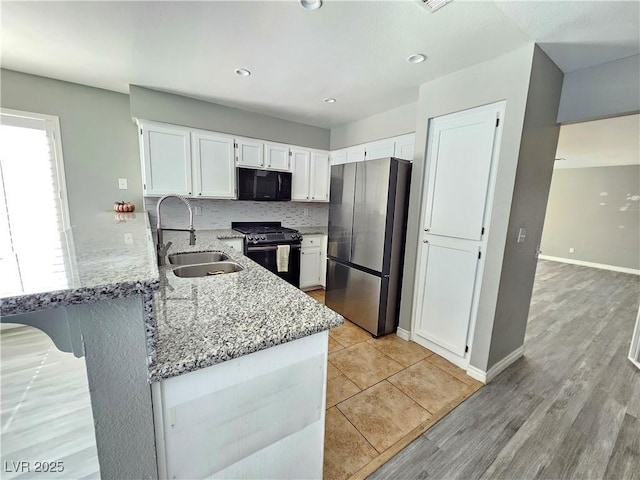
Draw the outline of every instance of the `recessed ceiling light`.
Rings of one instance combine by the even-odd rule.
[[[308,10],[314,10],[319,9],[322,5],[322,0],[298,0],[300,5],[304,8]]]
[[[426,60],[426,56],[423,54],[411,54],[407,59],[408,62],[414,64],[422,63]]]
[[[336,103],[336,99],[334,98],[328,97],[330,98],[324,98],[323,101],[330,104]]]
[[[235,69],[235,73],[240,76],[250,76],[251,74],[251,72],[249,70],[245,69]]]

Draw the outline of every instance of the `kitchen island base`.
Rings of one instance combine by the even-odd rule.
[[[152,384],[152,391],[158,459],[159,478],[322,478],[328,337],[328,331],[323,331],[316,334]]]

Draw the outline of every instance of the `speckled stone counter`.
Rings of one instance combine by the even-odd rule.
[[[325,224],[325,226],[300,227],[295,228],[304,236],[305,235],[327,235],[328,233],[328,228]]]
[[[245,235],[241,233],[232,229],[215,229],[213,230],[201,230],[201,232],[205,232],[204,235],[204,239],[209,238],[213,236],[218,239],[222,240],[227,239],[243,239]]]
[[[90,303],[137,294],[149,294],[159,288],[158,271],[146,213],[122,214],[117,216],[112,212],[105,212],[86,219],[81,223],[59,234],[61,249],[53,251],[54,247],[40,244],[35,248],[26,248],[30,261],[38,261],[40,268],[31,274],[25,269],[21,271],[20,282],[15,282],[11,289],[0,296],[0,317],[77,304]],[[52,263],[52,257],[60,260]]]
[[[197,278],[180,278],[174,275],[172,266],[160,267],[161,288],[154,296],[154,353],[149,371],[151,382],[172,377],[311,335],[343,324],[342,317],[222,242],[220,231],[197,231],[197,246],[188,246],[188,235],[178,232],[165,232],[165,241],[174,242],[169,252],[220,250],[226,253],[246,269],[241,272]]]

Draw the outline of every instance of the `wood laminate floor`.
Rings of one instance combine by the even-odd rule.
[[[627,357],[639,300],[640,277],[631,275],[541,260],[538,265],[525,343],[525,356],[440,421],[372,475],[370,479],[587,479],[640,480],[640,371],[629,362]]]
[[[385,462],[480,388],[482,384],[467,376],[464,371],[420,345],[400,339],[395,333],[374,339],[368,332],[347,320],[343,326],[330,330],[327,384],[324,462],[324,480],[343,480],[349,478],[363,478]],[[306,292],[320,302],[324,304],[324,290]]]
[[[0,348],[1,426],[0,443],[1,461],[0,478],[7,479],[61,479],[100,478],[93,419],[84,359],[77,359],[72,354],[60,352],[46,334],[32,327],[23,326],[0,331]],[[55,472],[36,471],[37,462],[60,462],[64,470]]]

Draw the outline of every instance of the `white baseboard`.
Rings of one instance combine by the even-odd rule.
[[[506,357],[497,363],[486,372],[478,368],[468,364],[467,370],[467,374],[473,378],[481,382],[486,384],[493,379],[521,357],[523,356],[524,350],[524,346],[521,346]]]
[[[410,331],[404,329],[400,327],[398,327],[396,333],[398,337],[406,341],[409,341],[410,339]]]
[[[578,260],[570,259],[562,257],[557,257],[545,255],[538,255],[540,259],[553,261],[570,264],[602,269],[612,271],[631,274],[640,275],[640,270],[617,266],[597,263]]]
[[[466,371],[467,375],[485,384],[487,383],[487,372],[486,372],[475,367],[471,365],[468,365]]]

